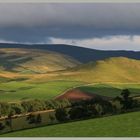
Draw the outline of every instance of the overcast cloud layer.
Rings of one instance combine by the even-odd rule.
[[[8,42],[31,43],[64,43],[99,49],[119,49],[140,50],[140,4],[84,4],[86,3],[80,4],[56,4],[0,4],[0,42]]]

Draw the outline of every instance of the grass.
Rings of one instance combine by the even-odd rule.
[[[100,61],[87,63],[88,64],[84,64],[78,67],[73,68],[70,70],[63,72],[64,73],[60,76],[62,77],[56,77],[59,78],[63,79],[67,78],[68,79],[81,81],[93,83],[101,83],[99,82],[106,83],[117,83],[136,83],[140,81],[140,77],[139,73],[140,69],[140,62],[139,60],[131,59],[123,57],[116,57],[112,58],[111,58]]]
[[[24,81],[18,81],[4,82],[0,84],[0,101],[10,101],[8,102],[19,101],[25,99],[52,99],[57,96],[59,95],[68,89],[73,88],[80,85],[79,89],[86,92],[89,92],[97,94],[104,96],[115,97],[119,95],[120,95],[122,89],[127,88],[129,89],[133,96],[134,95],[140,95],[140,85],[136,84],[117,84],[96,84],[87,86],[80,86],[82,85],[86,84],[87,83],[77,81],[59,80],[53,80],[55,81],[51,81],[39,83],[35,83]]]
[[[54,125],[43,127],[26,130],[20,131],[15,132],[1,135],[1,137],[140,137],[140,116],[140,112],[132,112],[134,113],[129,113],[120,115],[112,116],[101,118],[87,120],[74,122],[62,124]]]
[[[74,81],[68,81],[64,80],[66,81],[51,81],[43,83],[35,83],[19,82],[14,81],[5,83],[1,83],[0,86],[0,101],[17,101],[25,99],[51,99],[60,94],[66,90],[73,87],[83,84],[82,82]]]
[[[121,93],[122,89],[128,88],[131,93],[132,96],[139,95],[140,95],[140,85],[136,84],[137,85],[133,84],[127,84],[129,85],[125,84],[118,84],[120,85],[114,84],[115,85],[109,84],[94,84],[96,85],[84,86],[79,87],[79,89],[85,92],[88,92],[104,96],[113,97],[119,96]]]
[[[8,132],[26,129],[33,128],[41,126],[45,126],[51,124],[58,123],[58,122],[55,116],[55,111],[53,110],[47,110],[49,111],[45,110],[47,111],[40,111],[32,113],[36,118],[39,114],[41,118],[41,122],[37,123],[29,123],[29,120],[27,119],[29,116],[30,115],[21,114],[23,115],[13,118],[12,118],[11,122],[11,126],[10,128],[7,124],[6,126],[6,120],[2,120],[1,118],[0,123],[3,124],[5,126],[4,129],[0,130],[0,134],[3,134]],[[51,120],[50,116],[54,118],[53,121]]]

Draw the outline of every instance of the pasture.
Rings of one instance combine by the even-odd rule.
[[[117,84],[110,83],[108,84],[96,84],[84,86],[79,87],[80,90],[84,92],[87,92],[97,94],[102,96],[113,97],[119,96],[121,93],[122,89],[126,89],[125,88],[129,89],[129,92],[130,90],[132,96],[140,96],[140,84],[126,84],[122,83],[121,85],[121,83]]]
[[[0,135],[2,137],[46,137],[140,137],[140,116],[140,112],[131,112],[133,113],[129,113],[118,115],[100,118],[86,120],[60,124],[48,126],[37,128],[19,131]]]
[[[55,111],[53,110],[47,110],[45,111],[40,111],[31,113],[27,114],[21,114],[10,119],[9,118],[5,119],[0,119],[0,123],[1,123],[3,127],[4,128],[0,130],[0,134],[1,134],[13,131],[26,129],[31,128],[47,125],[49,124],[53,124],[58,122],[56,118],[55,117]],[[40,118],[39,122],[37,119],[39,114]],[[31,119],[30,114],[33,116]],[[51,119],[52,117],[53,119],[53,120]]]
[[[0,101],[6,101],[10,102],[23,100],[28,99],[52,99],[62,93],[66,90],[70,88],[84,84],[83,82],[73,81],[64,81],[60,80],[58,81],[51,81],[40,83],[31,83],[23,81],[18,82],[18,81],[5,82],[1,83],[0,84]]]
[[[86,92],[97,94],[102,96],[115,97],[120,95],[122,89],[128,88],[132,94],[132,96],[139,96],[140,94],[140,84],[134,83],[134,84],[114,83],[102,84],[100,83],[88,84],[84,82],[77,81],[61,80],[54,80],[43,82],[31,82],[24,80],[22,81],[9,81],[1,82],[0,85],[0,101],[12,102],[30,99],[43,99],[47,100],[52,99],[63,93],[69,89],[71,89],[77,87],[81,90],[81,91]]]

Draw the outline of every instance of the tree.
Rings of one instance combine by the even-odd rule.
[[[95,104],[95,108],[98,113],[99,117],[100,116],[104,114],[103,106],[100,104]]]
[[[66,110],[63,108],[59,108],[57,109],[56,110],[55,115],[57,120],[61,122],[68,120],[68,116]]]
[[[38,114],[36,118],[36,122],[37,124],[41,123],[42,119],[40,114]]]
[[[123,108],[122,102],[122,98],[118,96],[116,97],[112,100],[113,112],[114,113],[121,113],[122,111],[122,106]]]
[[[50,115],[49,116],[49,117],[52,123],[54,122],[55,118],[54,116]]]
[[[27,101],[23,101],[21,104],[21,105],[24,109],[26,112],[34,112],[44,110],[46,109],[46,106],[44,101],[36,100],[31,100]]]
[[[125,90],[122,90],[121,94],[124,100],[128,100],[128,99],[130,95],[130,91],[127,89],[123,89]]]
[[[9,104],[5,102],[0,102],[0,116],[8,116],[8,114],[9,114],[11,109]]]
[[[104,114],[108,114],[113,112],[113,107],[110,101],[104,100],[99,104],[102,105],[103,110]]]
[[[11,105],[11,111],[12,109],[15,113],[16,114],[20,114],[24,112],[24,110],[22,106],[20,105],[22,104],[14,103],[12,104]]]
[[[32,123],[38,124],[42,122],[42,119],[40,114],[36,115],[35,114],[31,114],[27,117],[26,121],[27,120],[29,124],[34,124]]]
[[[31,124],[36,123],[36,119],[34,114],[30,114],[27,118],[26,120],[27,120],[29,124]]]
[[[125,90],[122,90],[121,95],[122,97],[122,101],[121,102],[123,105],[122,109],[127,110],[127,109],[131,109],[133,106],[133,100],[130,96],[131,93],[130,92],[128,89],[123,89]]]
[[[96,110],[94,105],[89,105],[87,106],[88,114],[89,116],[96,117],[98,114],[97,110]]]
[[[12,132],[12,117],[14,114],[12,110],[8,115],[7,119],[6,120],[6,125],[10,127],[10,128]]]
[[[70,119],[74,120],[72,119],[78,119],[85,118],[89,116],[87,108],[83,106],[75,106],[77,107],[72,107],[69,112],[69,115]]]
[[[0,130],[3,130],[5,127],[2,122],[1,124],[0,122]]]

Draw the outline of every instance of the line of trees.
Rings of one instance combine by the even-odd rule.
[[[131,94],[129,90],[128,89],[124,89],[121,93],[121,96],[117,96],[117,97],[111,100],[106,100],[100,97],[97,97],[93,99],[89,100],[84,100],[73,102],[71,102],[67,100],[58,100],[60,101],[52,100],[28,100],[22,101],[18,103],[12,103],[0,102],[0,117],[5,116],[6,116],[9,118],[15,115],[20,114],[28,113],[33,112],[46,110],[53,109],[57,110],[56,111],[56,117],[59,121],[63,121],[71,119],[71,120],[76,119],[86,118],[91,117],[99,117],[108,114],[113,114],[125,112],[128,110],[138,107],[140,107],[140,106],[137,101],[133,99],[130,95]],[[32,116],[29,116],[29,118],[32,118]],[[2,125],[0,125],[1,129],[2,127]]]
[[[26,121],[27,120],[29,124],[34,124],[32,123],[39,124],[40,124],[42,120],[41,115],[40,114],[34,115],[36,114],[31,114],[27,117]]]
[[[18,103],[14,103],[0,102],[0,117],[5,116],[10,116],[27,113],[46,110],[52,109],[55,109],[64,107],[68,107],[72,105],[71,104],[68,100],[57,101],[51,100],[42,101],[44,100],[24,100],[26,101],[22,101]]]
[[[33,100],[29,100],[23,101],[19,103],[10,103],[0,102],[0,115],[3,116],[7,116],[4,123],[0,121],[0,130],[2,130],[7,126],[12,130],[12,116],[18,114],[29,113],[31,114],[27,116],[26,120],[29,124],[33,124],[37,125],[41,123],[42,121],[42,117],[40,114],[34,113],[33,112],[52,109],[55,109],[55,116],[51,115],[48,115],[52,123],[56,119],[61,122],[65,122],[71,120],[76,120],[90,118],[94,118],[101,117],[107,115],[111,115],[123,113],[128,111],[132,111],[135,109],[140,109],[140,103],[132,97],[130,96],[131,94],[129,90],[127,89],[122,90],[122,91],[120,96],[118,96],[111,100],[106,100],[100,97],[97,97],[93,99],[89,100],[84,100],[73,102],[69,102],[68,100],[54,101],[49,101]]]
[[[107,115],[112,115],[129,111],[130,110],[132,110],[136,108],[140,108],[140,104],[136,101],[138,100],[133,99],[130,95],[131,94],[129,90],[127,89],[123,89],[121,93],[121,96],[118,96],[112,100],[106,100],[100,97],[89,100],[85,100],[77,102],[72,103],[71,107],[69,108],[60,108],[56,109],[56,111],[55,115],[58,121],[62,122],[70,120],[82,119],[89,118],[99,117]]]

